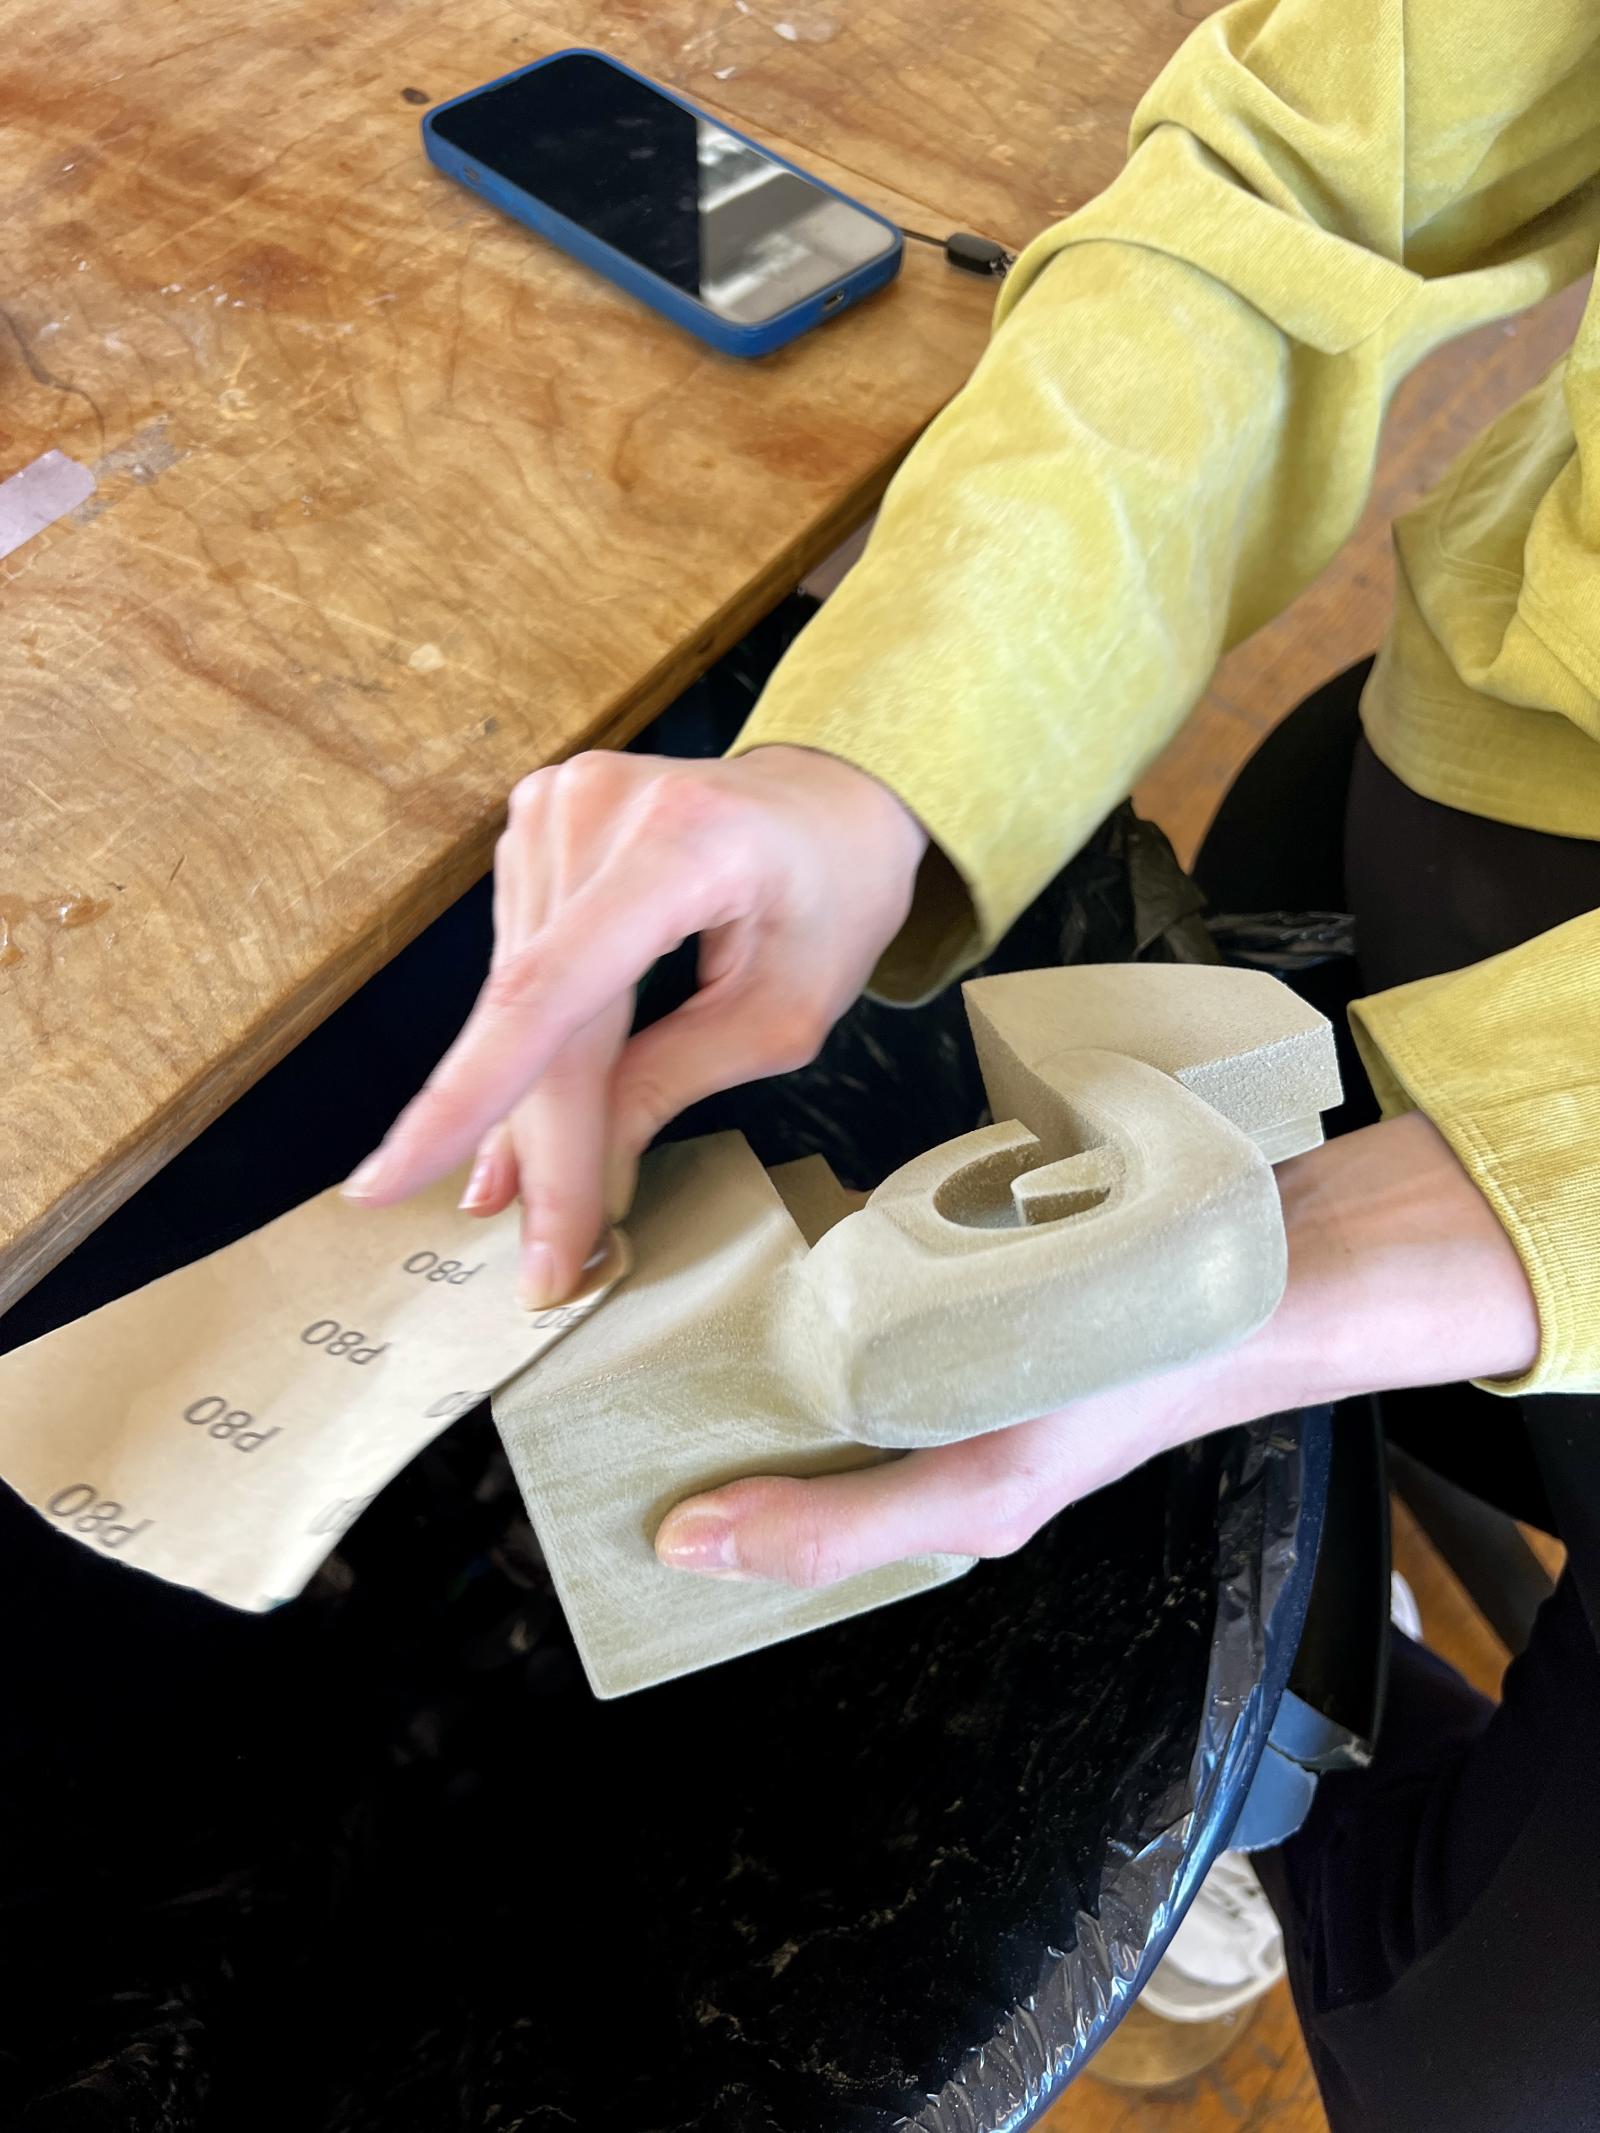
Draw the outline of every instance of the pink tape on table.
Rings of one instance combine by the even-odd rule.
[[[58,450],[52,449],[0,484],[0,560],[86,500],[97,486],[93,473]]]

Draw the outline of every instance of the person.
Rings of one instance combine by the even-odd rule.
[[[1360,513],[1390,392],[1428,350],[1590,272],[1600,240],[1600,30],[1580,0],[1247,0],[1200,24],[1138,108],[1127,167],[1103,195],[1032,244],[1007,280],[990,351],[893,483],[868,551],[778,669],[730,758],[699,764],[591,754],[521,783],[496,855],[494,962],[459,1039],[347,1190],[388,1205],[476,1156],[465,1204],[489,1213],[522,1198],[525,1301],[542,1305],[570,1287],[603,1219],[624,1212],[639,1154],[669,1118],[706,1093],[801,1064],[865,985],[897,1002],[926,997],[982,954],[1124,794],[1197,701],[1220,654],[1286,605],[1330,559]],[[1594,1063],[1600,906],[1600,298],[1591,298],[1570,355],[1489,430],[1396,530],[1396,610],[1381,654],[1288,721],[1223,811],[1235,832],[1213,871],[1270,893],[1258,860],[1347,803],[1344,881],[1366,986],[1351,1021],[1383,1117],[1278,1171],[1291,1267],[1281,1308],[1232,1353],[982,1438],[851,1475],[743,1480],[673,1510],[656,1546],[685,1572],[822,1582],[928,1549],[986,1555],[1016,1548],[1059,1508],[1168,1446],[1245,1419],[1369,1393],[1450,1386],[1442,1433],[1529,1480],[1571,1563],[1494,1715],[1413,1646],[1397,1650],[1390,1715],[1374,1769],[1324,1782],[1308,1826],[1270,1866],[1301,2013],[1336,2132],[1600,2125],[1593,1771],[1600,1759],[1600,1408],[1600,1082]],[[698,935],[700,989],[680,1011],[630,1036],[633,988],[659,956]]]

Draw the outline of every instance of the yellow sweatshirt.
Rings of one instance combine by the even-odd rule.
[[[922,996],[982,954],[1132,785],[1197,701],[1220,654],[1284,607],[1333,555],[1360,515],[1389,393],[1423,354],[1466,329],[1523,307],[1592,269],[1600,239],[1600,7],[1587,0],[1244,0],[1199,26],[1137,110],[1127,168],[1104,194],[1030,246],[1006,283],[991,349],[894,481],[868,553],[780,666],[737,747],[790,742],[833,752],[877,775],[921,818],[936,845],[911,919],[876,975],[886,997]],[[1399,524],[1397,613],[1362,708],[1373,749],[1416,792],[1482,816],[1570,836],[1600,839],[1600,298],[1592,298],[1570,356],[1469,451],[1437,493]],[[1386,1110],[1420,1107],[1435,1121],[1495,1207],[1524,1259],[1541,1312],[1542,1353],[1514,1390],[1600,1390],[1600,912],[1481,965],[1360,1002],[1356,1031]]]

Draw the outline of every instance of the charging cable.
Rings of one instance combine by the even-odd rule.
[[[940,249],[951,266],[971,274],[993,278],[1002,278],[1014,264],[1017,255],[994,241],[969,232],[958,232],[945,239],[940,239],[902,225],[902,236],[910,240]]]

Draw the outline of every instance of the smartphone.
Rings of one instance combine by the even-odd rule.
[[[434,108],[423,120],[424,149],[438,168],[722,352],[749,357],[771,352],[894,278],[904,243],[895,225],[600,52],[577,49],[554,54]]]

